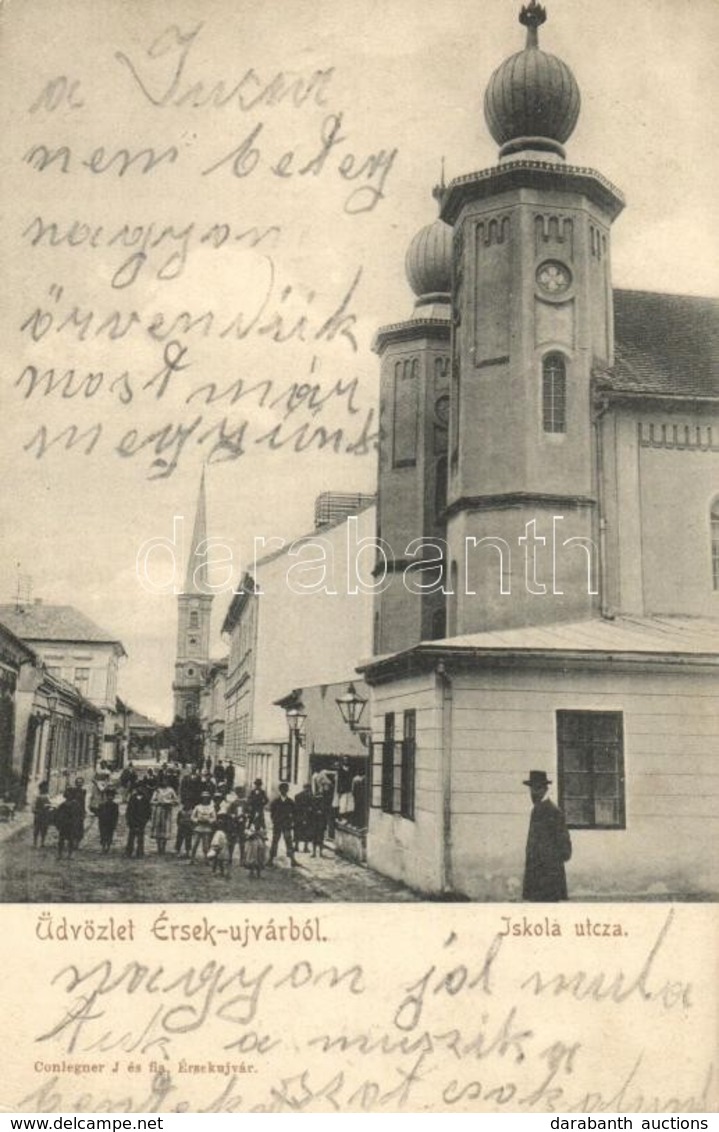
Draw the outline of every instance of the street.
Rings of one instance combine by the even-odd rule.
[[[32,848],[32,826],[21,819],[0,826],[0,898],[5,902],[109,902],[128,903],[211,902],[407,902],[421,899],[404,886],[338,857],[330,850],[325,850],[325,857],[313,859],[310,854],[297,853],[301,868],[291,869],[282,849],[273,867],[264,870],[260,879],[252,878],[235,860],[229,878],[213,875],[208,864],[199,857],[194,864],[169,852],[164,858],[157,855],[154,842],[148,838],[144,859],[128,859],[124,854],[125,828],[122,816],[110,854],[101,854],[96,820],[88,820],[84,840],[71,859],[56,859],[57,832],[51,828],[44,848]]]

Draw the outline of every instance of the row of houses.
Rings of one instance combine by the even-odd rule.
[[[48,604],[38,600],[0,605],[0,796],[17,805],[32,803],[40,783],[46,781],[52,796],[59,793],[77,777],[89,778],[100,760],[117,769],[128,759],[152,749],[159,726],[127,705],[117,694],[119,664],[127,654],[122,643],[73,606]]]
[[[174,687],[176,720],[196,720],[205,758],[233,762],[238,786],[247,786],[259,777],[271,792],[284,780],[296,791],[323,770],[335,783],[335,801],[354,829],[366,829],[366,803],[354,804],[358,788],[350,801],[352,781],[362,777],[366,784],[370,767],[366,729],[345,722],[337,701],[345,698],[352,681],[359,706],[367,699],[367,689],[355,672],[358,656],[370,656],[373,612],[373,555],[366,556],[359,576],[352,577],[349,568],[357,548],[374,541],[376,506],[373,496],[327,491],[316,502],[314,527],[306,534],[257,559],[252,572],[239,578],[220,628],[229,653],[223,657],[209,658],[211,593],[201,602],[195,590],[204,582],[192,551],[184,593],[179,596],[178,654]],[[205,544],[205,486],[203,477],[192,546]],[[355,852],[363,854],[364,837]],[[318,566],[318,554],[326,564]]]

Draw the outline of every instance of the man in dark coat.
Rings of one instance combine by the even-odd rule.
[[[270,806],[270,814],[272,822],[272,837],[269,858],[270,865],[274,862],[279,844],[280,836],[284,837],[286,851],[291,863],[292,867],[298,867],[294,852],[293,837],[293,829],[295,822],[295,803],[288,793],[289,787],[288,783],[282,782],[279,786],[279,795],[274,798]]]
[[[73,788],[67,788],[64,792],[64,800],[55,811],[54,820],[58,833],[57,857],[61,859],[65,849],[68,860],[77,846],[77,831],[82,819],[80,805]]]
[[[303,842],[305,852],[309,852],[309,843],[312,839],[312,816],[313,798],[310,783],[306,783],[300,792],[296,794],[294,799],[295,807],[295,841],[298,852]]]
[[[103,798],[98,807],[97,814],[101,849],[103,853],[109,853],[119,817],[119,806],[115,799],[115,792],[113,788],[107,788],[104,792]]]
[[[151,815],[151,803],[147,793],[139,783],[133,790],[127,804],[125,817],[128,833],[127,843],[125,852],[128,857],[132,857],[134,851],[138,858],[144,857],[144,844],[145,830]]]
[[[252,827],[265,829],[265,821],[264,810],[268,803],[269,799],[263,787],[261,777],[254,780],[254,785],[247,798],[245,805],[245,811],[248,827]]]
[[[571,857],[571,841],[562,812],[546,796],[551,782],[544,771],[533,770],[523,784],[529,788],[533,804],[526,849],[526,859],[523,889],[523,900],[538,902],[553,902],[569,899],[564,865]]]
[[[190,773],[185,775],[182,780],[180,786],[180,799],[183,807],[189,806],[192,809],[200,803],[203,786],[201,777],[196,767],[193,767]]]
[[[73,799],[78,803],[75,812],[75,826],[73,838],[75,849],[79,846],[85,835],[85,822],[87,811],[87,792],[84,786],[84,780],[80,777],[76,778],[74,787],[70,787]]]

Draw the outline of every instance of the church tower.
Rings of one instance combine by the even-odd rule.
[[[576,125],[580,107],[580,90],[567,64],[539,48],[539,29],[546,19],[544,7],[532,0],[518,17],[526,29],[526,47],[503,62],[490,79],[483,104],[486,123],[500,149],[496,166],[452,180],[443,196],[441,216],[453,228],[449,466],[446,514],[450,588],[447,635],[589,617],[598,611],[601,532],[597,520],[597,459],[591,396],[592,369],[612,366],[613,324],[609,228],[624,206],[621,194],[598,171],[566,164],[564,145]]]
[[[208,586],[207,537],[205,478],[203,469],[200,486],[183,592],[178,595],[178,627],[174,684],[174,718],[195,718],[199,716],[201,696],[210,649],[210,626],[213,595]]]
[[[413,315],[405,321],[380,328],[372,346],[381,358],[380,387],[380,431],[377,518],[377,533],[386,556],[387,578],[375,597],[374,654],[398,651],[424,640],[445,637],[445,514],[447,486],[447,445],[449,412],[451,228],[439,218],[419,231],[408,248],[405,265],[407,277],[416,298]]]

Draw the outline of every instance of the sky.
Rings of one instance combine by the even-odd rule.
[[[201,470],[206,463],[209,534],[231,549],[233,581],[250,565],[254,538],[292,538],[312,528],[314,499],[323,490],[374,491],[377,458],[366,438],[376,427],[378,360],[370,347],[377,327],[410,317],[413,300],[403,272],[405,251],[414,234],[437,214],[431,192],[444,160],[447,179],[495,164],[497,151],[483,121],[482,99],[491,72],[525,40],[512,0],[343,0],[236,2],[9,0],[1,14],[0,157],[2,164],[2,249],[6,283],[0,323],[2,370],[0,599],[13,600],[20,575],[30,579],[32,597],[76,606],[125,643],[119,691],[134,707],[166,723],[170,718],[177,613],[168,557],[153,558],[152,591],[138,579],[137,555],[150,539],[170,538],[178,515],[189,539]],[[717,119],[719,7],[714,0],[549,0],[540,45],[570,64],[583,95],[579,123],[567,146],[568,162],[598,169],[625,193],[628,207],[614,225],[612,259],[615,286],[696,294],[719,294]],[[219,629],[231,595],[224,591],[214,601],[213,655],[224,651]],[[307,441],[319,426],[338,436],[339,452]],[[304,383],[319,388],[308,403]]]

